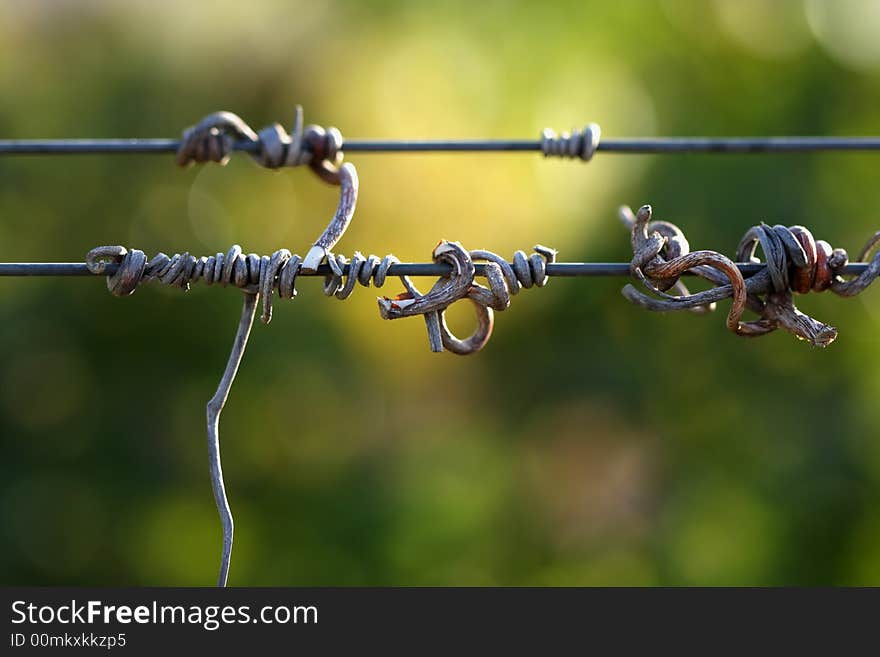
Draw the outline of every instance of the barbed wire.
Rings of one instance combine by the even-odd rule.
[[[175,153],[180,164],[184,165],[192,161],[225,161],[233,151],[247,153],[264,166],[271,168],[306,164],[313,160],[333,159],[340,153],[491,152],[538,152],[545,156],[589,160],[597,153],[640,154],[698,153],[709,154],[772,154],[814,152],[880,151],[880,136],[830,137],[826,136],[711,137],[701,136],[661,137],[601,138],[601,128],[594,122],[561,134],[545,128],[538,139],[414,139],[392,140],[344,139],[337,129],[303,125],[301,106],[296,106],[293,130],[288,134],[277,122],[257,132],[232,112],[219,112],[209,115],[185,132],[181,139],[162,138],[0,139],[0,155],[151,154]]]
[[[197,257],[187,252],[169,256],[161,252],[149,260],[143,251],[105,245],[88,252],[84,263],[0,263],[0,275],[107,275],[108,288],[115,296],[129,296],[139,285],[152,281],[187,289],[194,282],[231,286],[262,297],[262,321],[271,321],[274,297],[293,299],[296,295],[296,279],[301,276],[323,276],[325,294],[346,300],[358,286],[382,288],[388,276],[398,276],[406,290],[395,298],[379,297],[380,314],[387,319],[424,314],[432,350],[469,354],[482,349],[492,329],[492,310],[505,310],[520,288],[543,287],[551,276],[601,276],[629,274],[647,290],[647,294],[630,284],[621,290],[628,301],[650,310],[707,312],[725,297],[733,299],[726,326],[738,335],[752,337],[783,328],[814,345],[827,347],[837,336],[836,330],[801,313],[793,304],[792,293],[831,291],[840,296],[853,296],[862,292],[880,275],[880,252],[868,263],[868,259],[880,243],[880,231],[874,234],[858,254],[857,263],[850,263],[847,252],[815,238],[806,227],[759,224],[750,228],[736,250],[737,263],[713,249],[691,252],[688,241],[678,225],[652,219],[652,208],[646,204],[635,213],[624,205],[618,215],[630,232],[633,255],[630,263],[559,263],[554,249],[537,244],[531,257],[518,250],[509,261],[488,250],[467,250],[457,242],[441,241],[434,251],[432,263],[402,263],[394,256],[366,256],[356,251],[351,258],[330,251],[351,220],[356,193],[356,179],[343,174],[339,208],[327,228],[305,258],[281,248],[270,255],[245,254],[239,245],[214,255]],[[465,340],[467,348],[447,330],[442,316],[450,304],[467,297],[475,304],[483,337]],[[692,295],[680,278],[686,275],[700,277],[715,286]],[[423,296],[409,278],[418,275],[439,276],[431,291]],[[740,318],[747,307],[759,315],[758,321],[742,322]],[[478,275],[488,280],[488,288],[474,282]],[[760,246],[766,263],[755,256]]]
[[[95,275],[85,262],[0,262],[0,277],[91,277]],[[555,262],[546,264],[546,272],[549,277],[571,278],[594,277],[624,277],[631,276],[631,264],[623,262]],[[442,263],[415,262],[400,262],[391,265],[387,272],[387,276],[402,276],[421,277],[448,276],[453,267]],[[766,268],[767,264],[748,262],[734,262],[736,266],[744,276],[751,276],[760,272]],[[852,262],[844,266],[839,273],[845,275],[859,275],[869,267],[868,263]],[[324,277],[333,273],[329,265],[325,263],[312,272],[299,272],[298,277]],[[120,265],[110,262],[103,273],[110,275],[116,272]],[[475,263],[476,276],[485,276],[485,264]],[[685,271],[680,276],[699,276],[695,271]],[[345,265],[342,272],[347,274],[349,265]]]
[[[734,262],[716,251],[689,251],[689,244],[682,231],[673,223],[652,220],[652,208],[646,204],[635,213],[625,206],[620,209],[620,218],[630,230],[633,253],[630,270],[649,295],[628,284],[622,291],[624,296],[633,303],[649,310],[661,312],[687,310],[702,312],[714,309],[714,304],[721,299],[732,298],[733,302],[727,320],[728,329],[743,337],[757,337],[781,328],[815,346],[826,347],[837,338],[837,330],[801,312],[793,302],[793,293],[821,292],[828,290],[839,296],[854,296],[861,293],[880,276],[880,251],[865,263],[880,243],[880,230],[871,236],[856,257],[863,266],[856,269],[850,265],[847,252],[813,236],[806,227],[759,224],[747,230],[737,249],[736,258],[757,264],[761,261],[754,255],[758,246],[763,252],[766,266],[746,279]],[[692,294],[678,279],[684,271],[706,279],[716,287]],[[759,316],[758,320],[743,323],[740,318],[747,307]],[[677,288],[679,295],[669,295],[666,290]]]
[[[341,189],[336,213],[303,258],[284,248],[267,255],[245,254],[239,245],[211,256],[160,253],[149,259],[143,251],[119,246],[99,246],[89,252],[82,263],[0,263],[0,276],[106,276],[110,293],[125,297],[150,281],[185,289],[197,282],[242,290],[244,299],[235,338],[221,380],[206,409],[210,479],[223,534],[218,586],[227,585],[235,526],[221,470],[219,419],[245,352],[260,298],[263,323],[271,321],[274,298],[294,299],[299,276],[322,276],[324,293],[344,301],[358,286],[382,288],[388,276],[398,276],[405,291],[376,299],[381,317],[388,320],[421,316],[425,322],[431,350],[466,355],[482,350],[492,333],[495,311],[504,311],[522,288],[544,287],[550,277],[630,275],[642,288],[627,284],[621,292],[629,301],[648,310],[710,312],[720,300],[733,299],[725,324],[735,334],[752,338],[782,328],[816,346],[828,346],[837,336],[836,329],[802,313],[794,305],[792,294],[829,290],[843,297],[859,294],[880,276],[880,252],[866,262],[880,242],[879,230],[850,264],[847,252],[816,239],[805,227],[758,224],[750,229],[738,246],[735,262],[716,250],[691,251],[685,235],[674,223],[653,220],[650,205],[635,212],[624,206],[618,214],[630,232],[633,256],[629,263],[556,262],[556,250],[538,245],[530,256],[518,250],[509,262],[490,250],[467,250],[459,243],[442,240],[433,251],[431,263],[402,263],[391,254],[381,258],[355,252],[351,258],[332,252],[352,220],[358,195],[358,175],[352,163],[343,163],[343,152],[490,151],[538,151],[545,156],[591,160],[596,152],[641,153],[770,153],[820,151],[880,150],[880,137],[681,138],[602,140],[598,124],[560,134],[545,129],[538,140],[348,141],[337,129],[303,125],[303,109],[298,106],[290,134],[277,123],[256,132],[234,113],[216,112],[184,131],[182,139],[0,140],[0,154],[175,153],[178,165],[207,162],[226,163],[233,152],[243,151],[265,168],[308,166],[320,179]],[[467,298],[475,308],[477,325],[470,337],[458,338],[446,325],[445,312],[453,303]],[[679,278],[696,275],[714,286],[692,294]],[[422,294],[410,276],[438,276],[430,290]],[[758,320],[742,321],[746,308],[758,314]],[[766,263],[754,255],[760,246]],[[478,276],[486,279],[486,286],[476,282]]]
[[[817,152],[871,152],[880,150],[880,137],[868,136],[846,137],[795,136],[743,137],[709,137],[684,136],[680,137],[643,137],[603,139],[596,147],[595,152],[625,154],[775,154]],[[0,139],[0,155],[66,155],[163,154],[176,153],[182,144],[181,140],[168,138],[91,138],[87,139]],[[350,153],[415,153],[446,152],[460,153],[513,152],[542,152],[543,140],[513,139],[424,139],[390,140],[349,139],[342,142],[340,150]],[[261,145],[245,141],[235,141],[229,150],[253,155],[260,153]]]
[[[216,392],[206,406],[210,480],[223,531],[219,586],[227,585],[235,526],[224,483],[220,456],[219,421],[249,338],[260,296],[263,302],[262,321],[271,321],[273,295],[294,299],[298,275],[324,276],[324,294],[343,300],[349,297],[357,285],[383,287],[389,274],[399,276],[405,291],[393,297],[378,297],[380,315],[385,319],[422,316],[426,324],[431,350],[466,355],[481,351],[493,332],[494,311],[504,311],[521,288],[543,287],[551,275],[606,275],[628,272],[647,290],[647,294],[628,284],[622,294],[633,303],[653,311],[686,310],[703,313],[713,310],[720,299],[733,298],[726,325],[739,336],[754,337],[782,328],[818,347],[828,346],[837,336],[837,330],[797,310],[791,294],[830,290],[841,296],[855,296],[880,276],[880,252],[869,262],[850,264],[847,253],[813,237],[805,227],[758,224],[750,229],[739,244],[736,263],[716,251],[691,251],[687,238],[675,224],[652,220],[652,207],[645,205],[635,213],[624,205],[618,214],[630,232],[633,255],[631,263],[556,263],[556,250],[538,245],[530,257],[518,250],[510,262],[487,250],[469,251],[456,242],[441,241],[433,252],[433,263],[400,263],[392,254],[382,258],[355,253],[351,259],[326,251],[326,263],[307,269],[302,258],[283,248],[270,255],[245,254],[237,244],[225,253],[199,257],[186,253],[170,256],[160,253],[148,260],[144,252],[119,246],[99,246],[88,253],[84,263],[0,263],[0,273],[106,275],[109,290],[116,296],[129,296],[142,284],[152,281],[185,289],[195,282],[238,288],[245,293],[234,344]],[[469,337],[460,339],[448,329],[444,314],[451,304],[466,297],[476,308],[477,327]],[[687,274],[698,276],[715,285],[707,291],[691,293],[679,278]],[[409,275],[439,275],[432,289],[424,294],[409,279]],[[856,259],[865,261],[880,242],[880,230],[869,239]],[[760,319],[745,322],[740,319],[747,308],[758,314]],[[760,245],[767,262],[762,264],[754,254]],[[488,286],[476,284],[475,276],[485,276]],[[679,295],[667,294],[673,288]]]

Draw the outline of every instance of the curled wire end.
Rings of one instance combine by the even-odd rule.
[[[248,141],[256,144],[259,140],[258,136],[242,118],[232,112],[220,111],[206,116],[195,125],[184,130],[176,155],[176,161],[179,166],[186,166],[192,163],[214,162],[225,165],[228,161],[236,141]]]
[[[143,251],[136,250],[128,251],[124,246],[102,246],[92,249],[86,256],[85,261],[88,269],[95,274],[103,274],[108,262],[119,263],[119,267],[113,275],[107,277],[108,290],[115,296],[127,296],[133,293],[144,274],[146,266],[146,257]]]
[[[511,296],[517,294],[522,287],[543,286],[547,283],[546,264],[555,260],[556,250],[539,245],[535,247],[535,253],[528,257],[521,251],[516,251],[512,265],[491,251],[483,250],[468,251],[459,242],[440,241],[433,253],[434,262],[451,264],[452,274],[438,280],[428,293],[424,294],[406,277],[402,277],[406,291],[392,298],[380,296],[377,300],[381,316],[386,320],[422,315],[426,322],[431,350],[439,353],[446,349],[461,356],[475,353],[483,348],[491,336],[494,325],[494,311],[503,311],[509,307]],[[445,310],[455,302],[465,298],[469,299],[475,308],[478,326],[469,337],[462,339],[454,335],[448,327],[445,317]],[[475,283],[475,261],[486,262],[485,273],[488,286]]]
[[[601,136],[601,130],[598,124],[590,123],[582,130],[574,129],[570,132],[557,133],[548,127],[541,132],[541,151],[545,157],[579,158],[584,161],[590,161],[598,148]]]
[[[793,293],[821,292],[829,289],[840,296],[852,296],[861,292],[880,275],[880,252],[857,278],[846,280],[841,274],[849,259],[846,250],[832,248],[829,243],[815,239],[810,231],[804,227],[760,224],[749,229],[737,247],[736,261],[761,263],[755,254],[759,246],[767,266],[751,278],[744,279],[732,261],[714,251],[689,252],[688,244],[678,227],[667,222],[651,221],[651,206],[644,206],[636,213],[625,207],[620,210],[620,217],[630,230],[633,252],[632,273],[651,294],[645,294],[629,284],[623,290],[624,296],[633,303],[654,311],[668,311],[705,308],[724,298],[734,298],[727,324],[732,331],[744,337],[756,337],[782,328],[815,346],[825,347],[837,339],[836,329],[801,312],[793,303]],[[685,271],[697,274],[717,287],[691,295],[678,279]],[[863,262],[880,243],[879,231],[868,242],[858,256]],[[759,319],[747,322],[739,321],[746,307],[759,315]],[[678,297],[666,293],[674,285],[679,292]]]
[[[307,272],[315,272],[325,257],[329,257],[331,250],[342,237],[350,224],[356,208],[359,188],[359,179],[354,165],[350,163],[344,163],[336,173],[336,182],[340,187],[340,196],[336,212],[321,235],[313,244],[303,261],[303,270]]]
[[[858,276],[848,280],[840,276],[835,277],[831,285],[831,291],[840,296],[854,296],[865,290],[880,274],[880,251],[878,251],[870,261],[868,268]],[[866,241],[866,245],[859,252],[856,262],[868,262],[871,255],[880,245],[880,230]]]

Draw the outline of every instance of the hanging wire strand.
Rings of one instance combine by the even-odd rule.
[[[595,146],[596,152],[634,154],[691,153],[752,154],[835,151],[880,151],[880,136],[844,137],[791,136],[787,137],[769,137],[677,137],[604,139]],[[175,139],[146,139],[48,139],[0,140],[0,155],[140,154],[176,153],[183,142]],[[481,140],[450,139],[446,140],[344,140],[341,150],[350,153],[474,152],[542,152],[544,141],[540,140]],[[253,154],[260,153],[260,145],[251,141],[236,141],[231,150]]]

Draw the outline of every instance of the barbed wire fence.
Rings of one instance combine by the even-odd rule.
[[[798,310],[793,295],[829,290],[844,298],[860,294],[880,276],[880,230],[868,239],[852,263],[846,251],[819,240],[804,226],[754,225],[744,234],[732,259],[715,250],[692,251],[683,231],[671,222],[654,220],[651,206],[620,207],[619,218],[630,234],[631,261],[615,263],[558,262],[556,249],[537,244],[531,254],[518,250],[509,261],[488,249],[469,250],[458,242],[442,240],[432,252],[431,262],[403,263],[391,254],[381,257],[354,252],[350,258],[333,251],[353,219],[360,185],[354,164],[343,161],[344,152],[538,152],[546,156],[591,161],[597,153],[772,153],[880,150],[880,137],[652,138],[602,139],[598,124],[559,134],[545,129],[538,140],[425,140],[391,141],[345,140],[338,129],[304,124],[302,108],[297,106],[290,134],[276,123],[257,132],[235,114],[217,111],[183,132],[182,139],[110,139],[0,140],[0,156],[143,153],[175,153],[178,165],[212,162],[225,164],[234,152],[246,152],[261,166],[272,169],[307,166],[324,182],[340,187],[339,203],[327,226],[303,257],[283,247],[268,255],[245,253],[239,245],[213,255],[196,256],[187,252],[149,257],[142,251],[117,245],[95,247],[79,262],[0,262],[0,277],[63,276],[105,276],[110,294],[124,298],[149,282],[187,289],[194,283],[236,288],[244,294],[241,314],[225,370],[206,411],[210,478],[223,533],[218,586],[227,585],[234,535],[234,524],[221,470],[219,420],[241,362],[260,303],[262,323],[271,322],[274,299],[293,300],[299,277],[322,277],[324,294],[345,301],[358,286],[383,288],[389,276],[399,278],[403,291],[376,299],[381,318],[389,320],[421,316],[425,323],[431,351],[469,355],[482,350],[492,334],[496,312],[504,311],[522,289],[545,286],[551,277],[629,276],[633,279],[621,292],[631,303],[652,311],[712,312],[719,301],[732,299],[725,326],[739,337],[758,337],[780,328],[815,346],[826,347],[837,338],[837,329]],[[471,335],[461,339],[448,328],[444,313],[453,303],[466,299],[474,306],[477,326]],[[691,293],[681,278],[698,277],[712,285],[708,290]],[[438,277],[429,291],[422,293],[411,277]],[[756,320],[742,321],[746,309],[758,315]]]

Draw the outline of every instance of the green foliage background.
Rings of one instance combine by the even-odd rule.
[[[879,289],[852,301],[818,294],[800,300],[806,311],[839,326],[839,342],[820,352],[781,333],[749,342],[726,333],[722,316],[654,315],[632,307],[619,294],[623,279],[561,280],[515,297],[484,353],[467,359],[428,353],[422,321],[381,322],[372,291],[361,289],[345,304],[324,298],[315,280],[302,280],[296,302],[278,302],[271,326],[257,325],[221,425],[224,467],[237,529],[230,583],[240,585],[584,585],[880,584]],[[876,4],[855,2],[349,2],[16,2],[0,4],[0,133],[1,137],[173,136],[208,112],[229,108],[256,126],[292,120],[294,103],[304,104],[307,120],[340,127],[347,137],[523,137],[596,120],[607,136],[816,134],[849,135],[880,133],[880,60]],[[126,300],[111,298],[102,282],[73,279],[0,280],[0,580],[3,584],[200,585],[214,582],[221,536],[207,476],[203,407],[219,380],[238,318],[237,292],[196,286],[188,293],[148,285]],[[339,248],[425,260],[440,237],[508,254],[538,242],[556,246],[564,260],[628,260],[628,237],[615,218],[616,205],[652,203],[658,216],[681,224],[694,247],[732,252],[745,229],[759,221],[810,225],[816,235],[854,252],[878,227],[877,155],[599,156],[588,165],[523,155],[351,155],[360,172],[361,196],[354,223]],[[335,208],[336,192],[304,170],[267,172],[240,155],[226,167],[175,169],[170,156],[0,159],[0,261],[80,260],[96,244],[124,244],[148,251],[215,253],[235,242],[264,254],[284,245],[303,254]],[[471,320],[466,310],[451,319],[463,331]]]

